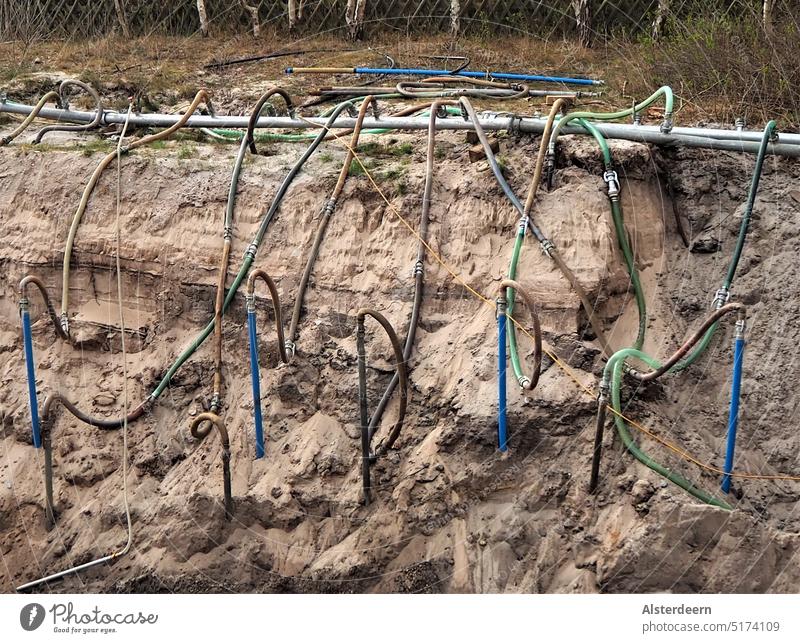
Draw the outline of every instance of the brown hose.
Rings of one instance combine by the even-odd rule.
[[[282,316],[278,292],[274,282],[270,276],[262,269],[257,269],[250,273],[247,283],[247,289],[246,294],[247,298],[248,312],[255,311],[255,283],[256,279],[261,278],[266,284],[270,293],[274,312],[278,339],[278,345],[281,361],[285,363],[289,363],[291,356],[287,354],[282,323]]]
[[[370,504],[370,467],[371,463],[390,449],[399,436],[405,416],[407,407],[407,395],[408,383],[405,363],[400,342],[392,326],[382,314],[372,309],[362,308],[357,311],[357,341],[359,388],[359,403],[361,427],[362,467],[362,482],[365,504]],[[400,399],[397,420],[386,440],[372,453],[370,447],[369,423],[366,372],[365,332],[365,316],[371,316],[381,325],[389,337],[393,351],[396,370],[399,377],[400,391]]]
[[[534,348],[533,365],[531,377],[527,378],[523,387],[527,390],[532,390],[537,386],[541,372],[542,352],[542,336],[540,322],[537,312],[537,308],[533,299],[521,285],[516,281],[508,279],[503,279],[499,286],[501,299],[505,298],[506,289],[510,288],[517,292],[522,298],[528,308],[531,319],[532,333],[534,340]]]
[[[233,201],[245,150],[241,148],[232,175],[231,195],[229,193],[229,203],[226,209],[223,238],[223,244],[215,302],[214,331],[214,369],[211,411],[215,413],[219,412],[221,406],[222,384],[222,319],[224,304],[225,286],[227,279],[231,246],[233,210]],[[260,115],[268,100],[278,94],[285,102],[290,114],[295,110],[290,95],[283,89],[276,87],[272,87],[261,96],[252,110],[244,140],[241,145],[248,146],[252,154],[257,154],[254,136],[254,129]]]
[[[59,92],[51,91],[45,94],[19,126],[7,135],[0,137],[0,147],[10,144],[15,138],[25,131],[38,115],[48,101],[55,99],[59,100]]]
[[[293,357],[296,348],[295,344],[301,311],[308,283],[325,233],[348,176],[361,133],[363,122],[369,108],[375,101],[374,96],[367,96],[362,103],[358,113],[355,127],[351,131],[352,135],[349,147],[335,186],[325,205],[317,227],[310,252],[299,284],[288,335],[287,348]]]
[[[116,420],[104,420],[92,417],[79,410],[73,403],[60,393],[51,393],[46,397],[42,407],[40,427],[44,452],[45,468],[45,505],[46,523],[49,529],[55,524],[57,515],[54,507],[53,494],[52,439],[52,432],[56,417],[56,404],[59,404],[65,408],[75,417],[82,422],[101,429],[110,430],[121,428],[125,422],[130,423],[140,418],[150,408],[151,399],[147,398],[144,402],[130,412],[127,417]]]
[[[117,151],[113,151],[103,158],[94,171],[84,190],[78,207],[73,217],[65,247],[62,274],[61,326],[67,334],[69,331],[68,313],[69,307],[69,284],[70,264],[75,237],[82,217],[88,204],[89,199],[103,171],[117,156]],[[164,130],[134,141],[120,149],[126,153],[138,147],[166,138],[182,127],[187,121],[201,102],[205,103],[211,112],[212,110],[208,95],[205,90],[199,90],[186,112],[176,123]]]
[[[43,299],[46,309],[54,328],[57,337],[67,340],[69,339],[68,335],[64,332],[59,323],[58,317],[52,304],[45,286],[41,279],[33,275],[28,275],[20,281],[18,288],[20,299],[20,306],[23,302],[28,300],[27,293],[27,288],[28,284],[33,284],[39,291]]]
[[[219,434],[222,445],[222,454],[225,510],[226,519],[231,520],[233,513],[233,504],[231,482],[230,462],[231,458],[230,446],[228,433],[221,418],[217,415],[213,413],[205,412],[194,418],[190,428],[192,436],[199,440],[203,440],[209,433],[212,425],[216,428]],[[199,429],[199,425],[204,422],[208,422],[206,430]]]

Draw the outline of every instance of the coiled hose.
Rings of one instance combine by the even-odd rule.
[[[264,281],[268,288],[270,295],[274,312],[280,358],[283,363],[289,363],[290,359],[284,338],[281,309],[278,291],[272,278],[263,269],[258,269],[249,274],[247,283],[246,298],[251,378],[253,395],[256,448],[256,459],[262,458],[265,453],[265,445],[261,405],[259,361],[258,356],[255,287],[255,281],[260,278]]]
[[[508,292],[518,291],[529,310],[534,346],[533,366],[530,378],[526,376],[527,384],[526,390],[533,390],[538,383],[541,371],[542,351],[542,337],[540,324],[534,300],[522,287],[518,282],[510,279],[503,279],[499,286],[499,294],[497,302],[498,340],[498,448],[502,452],[507,451],[506,382],[506,335],[508,327],[507,320],[508,314],[506,297]],[[512,320],[512,327],[519,322]]]
[[[382,314],[369,308],[362,308],[357,311],[357,344],[359,387],[359,401],[362,456],[362,483],[365,505],[369,505],[371,484],[370,477],[370,465],[391,448],[399,436],[405,417],[407,406],[408,384],[406,367],[400,342],[392,326]],[[379,323],[386,333],[392,346],[396,371],[400,386],[400,394],[397,420],[386,438],[373,453],[371,449],[372,436],[369,430],[369,422],[366,371],[365,328],[365,319],[368,315]]]
[[[61,325],[65,333],[69,335],[69,280],[71,259],[76,233],[90,197],[101,175],[106,168],[117,156],[118,152],[114,151],[105,156],[98,165],[91,176],[84,190],[78,207],[73,217],[66,242],[63,262],[62,277]],[[213,112],[208,95],[205,90],[200,90],[181,119],[168,128],[157,133],[138,139],[123,147],[121,151],[127,153],[136,148],[170,136],[182,127],[197,108],[200,103],[204,102],[211,112]]]
[[[10,144],[12,141],[26,130],[44,107],[50,100],[55,100],[57,105],[60,105],[60,97],[58,92],[54,91],[50,91],[43,95],[42,97],[26,117],[13,131],[4,136],[0,137],[0,147]]]
[[[223,308],[233,230],[233,216],[239,179],[245,155],[249,148],[253,154],[257,153],[254,136],[254,127],[261,113],[273,96],[280,96],[285,102],[290,114],[295,110],[288,92],[280,88],[274,87],[267,90],[256,103],[251,113],[247,130],[242,139],[233,168],[223,224],[223,244],[215,302],[214,333],[214,364],[213,389],[210,407],[212,413],[218,414],[221,407],[222,383],[222,322]]]
[[[89,131],[99,126],[103,120],[104,110],[101,97],[95,89],[89,85],[78,80],[72,79],[66,79],[60,84],[58,92],[60,99],[60,104],[66,109],[67,101],[65,95],[65,90],[69,87],[76,87],[90,94],[96,104],[95,117],[91,122],[81,125],[52,125],[42,128],[37,134],[33,142],[35,144],[40,143],[46,133],[57,131],[78,132]]]
[[[600,461],[602,453],[602,443],[609,389],[611,393],[611,405],[614,412],[614,421],[619,435],[626,447],[635,458],[657,473],[673,482],[704,503],[728,509],[730,506],[696,487],[686,479],[655,461],[640,449],[633,439],[622,416],[621,401],[621,382],[625,360],[630,357],[640,360],[648,365],[652,370],[645,373],[638,373],[637,379],[642,382],[653,381],[670,371],[702,338],[708,330],[724,316],[736,312],[739,321],[745,322],[746,307],[739,303],[729,303],[712,312],[699,328],[669,359],[662,363],[634,348],[627,348],[616,352],[606,364],[600,386],[594,447],[589,489],[593,493],[598,486]]]

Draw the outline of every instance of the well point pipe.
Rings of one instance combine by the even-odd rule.
[[[762,132],[705,128],[673,127],[668,134],[662,133],[659,126],[652,126],[589,121],[607,138],[627,140],[664,146],[680,146],[757,154]],[[536,134],[542,134],[547,119],[485,112],[479,122],[486,131],[507,131]],[[378,118],[366,118],[363,125],[365,129],[408,130],[427,129],[428,123],[426,118],[390,116]],[[315,129],[326,125],[326,118],[261,117],[254,127],[261,129]],[[247,127],[248,116],[215,116],[197,115],[189,118],[182,127],[197,128],[243,129]],[[800,134],[781,133],[767,145],[766,154],[790,157],[800,157]],[[167,127],[178,121],[178,115],[154,114],[133,114],[129,120],[132,127]],[[95,118],[96,113],[43,108],[38,117],[73,122],[89,122]],[[437,121],[437,130],[474,130],[474,126],[470,121],[454,118]],[[0,112],[28,115],[33,107],[7,101],[0,101]],[[345,117],[327,125],[331,129],[352,129],[355,125],[355,118]],[[115,112],[104,112],[101,124],[123,123],[126,115]],[[585,131],[579,126],[567,125],[562,128],[561,135],[569,134],[586,135]]]
[[[603,85],[604,81],[591,79],[502,72],[489,72],[464,70],[452,71],[444,69],[398,68],[343,67],[286,67],[285,74],[344,74],[348,73],[374,75],[401,75],[424,76],[458,76],[470,78],[508,80],[535,82],[549,82],[580,85]]]
[[[84,190],[78,207],[73,217],[65,246],[62,271],[62,282],[61,325],[65,333],[69,334],[69,281],[72,252],[77,231],[91,195],[102,173],[109,164],[118,157],[116,149],[104,157],[98,165],[92,175]],[[204,102],[211,110],[209,97],[205,90],[200,90],[196,95],[185,113],[176,120],[166,129],[158,133],[135,140],[122,148],[122,152],[127,153],[133,149],[166,138],[184,126],[200,103]],[[132,125],[133,117],[129,115],[124,115],[122,123],[128,122]]]
[[[252,272],[248,277],[246,293],[246,306],[248,321],[248,329],[251,377],[253,394],[255,434],[256,440],[256,459],[263,457],[265,453],[265,446],[263,432],[263,423],[261,407],[260,377],[257,342],[257,331],[255,285],[256,279],[262,279],[267,286],[271,299],[274,312],[280,358],[283,363],[289,363],[291,358],[287,352],[283,330],[282,317],[279,296],[276,285],[268,273],[260,268]]]
[[[726,455],[721,489],[726,494],[730,492],[731,474],[733,467],[736,437],[738,424],[739,406],[741,386],[742,369],[745,345],[745,323],[743,319],[738,319],[736,325],[734,344],[734,355],[730,405],[727,432],[727,438]]]
[[[398,438],[404,422],[407,407],[408,387],[407,372],[399,339],[391,324],[381,313],[369,308],[360,308],[357,313],[356,340],[359,383],[359,408],[362,462],[362,485],[365,505],[369,505],[371,485],[370,476],[370,464],[390,449]],[[385,442],[373,453],[370,445],[366,366],[365,333],[365,319],[368,315],[379,323],[388,336],[392,347],[396,371],[399,378],[400,392],[399,407],[396,421]]]

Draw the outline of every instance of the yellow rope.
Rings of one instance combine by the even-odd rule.
[[[385,195],[366,166],[362,162],[357,153],[345,139],[336,139],[352,154],[354,159],[359,165],[374,189],[385,203],[391,212],[416,238],[427,250],[430,254],[450,275],[453,279],[475,297],[491,308],[496,307],[494,302],[471,286],[421,237],[415,228],[402,216]],[[726,474],[722,469],[702,462],[688,452],[665,439],[658,436],[641,424],[617,411],[608,404],[607,409],[646,435],[684,459],[705,470],[718,474]],[[543,347],[543,352],[586,394],[595,400],[598,394],[582,382],[571,368],[547,348]],[[729,476],[747,479],[799,481],[800,476],[796,476],[780,474],[770,475],[741,472],[730,472]],[[511,316],[507,315],[508,319],[523,333],[533,340],[533,335],[521,324]],[[300,117],[299,119],[318,127],[326,127]]]

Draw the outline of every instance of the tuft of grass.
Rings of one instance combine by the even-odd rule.
[[[177,153],[178,159],[183,160],[191,159],[194,155],[194,149],[192,145],[186,144],[182,144],[179,148]]]
[[[333,156],[331,153],[327,152],[323,152],[319,154],[319,157],[320,161],[324,163],[328,163],[333,161]]]

